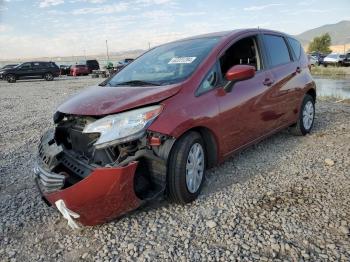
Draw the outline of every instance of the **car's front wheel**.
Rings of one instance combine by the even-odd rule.
[[[315,102],[312,96],[306,94],[304,97],[297,122],[292,128],[291,130],[293,134],[298,135],[305,135],[310,132],[312,128],[314,123],[315,111]]]
[[[16,76],[14,74],[10,74],[6,76],[6,78],[9,84],[10,83],[15,83],[16,81]]]
[[[196,199],[200,192],[205,177],[206,155],[202,137],[196,132],[189,132],[179,139],[174,145],[169,157],[167,177],[167,192],[168,196],[171,201],[183,204],[188,203]]]
[[[47,73],[44,75],[44,79],[47,81],[51,81],[55,78],[54,77],[52,73]]]

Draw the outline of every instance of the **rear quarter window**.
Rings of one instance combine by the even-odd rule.
[[[289,51],[286,43],[283,37],[275,35],[263,35],[263,39],[264,43],[270,62],[271,67],[273,67],[291,62],[291,59]]]
[[[301,44],[297,40],[292,38],[288,38],[289,42],[296,59],[299,60],[301,55]]]

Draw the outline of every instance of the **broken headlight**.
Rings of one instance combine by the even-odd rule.
[[[88,125],[84,128],[83,133],[100,133],[100,137],[98,139],[93,145],[97,148],[101,148],[109,146],[115,144],[127,142],[137,139],[143,136],[145,131],[160,113],[163,106],[157,105],[155,106],[151,106],[129,111],[123,113],[112,115],[107,116],[96,121]]]

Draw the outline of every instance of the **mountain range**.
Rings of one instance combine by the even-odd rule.
[[[313,39],[313,38],[321,35],[327,33],[329,33],[331,37],[332,41],[332,45],[340,45],[349,44],[350,42],[350,21],[340,21],[340,22],[333,24],[329,24],[316,28],[306,31],[296,36],[301,42],[304,45],[308,45]]]

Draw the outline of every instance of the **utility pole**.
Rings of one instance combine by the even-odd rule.
[[[108,46],[108,42],[106,39],[106,44],[107,58],[107,62],[109,62],[109,51]]]

